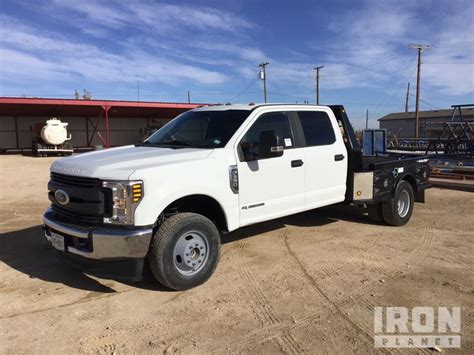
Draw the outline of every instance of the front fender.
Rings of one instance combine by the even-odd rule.
[[[154,224],[160,215],[170,204],[179,199],[192,195],[204,195],[213,199],[218,202],[224,212],[229,231],[239,228],[239,206],[238,194],[234,194],[230,189],[229,182],[228,169],[209,169],[203,174],[204,167],[195,167],[195,169],[188,168],[185,173],[180,169],[161,171],[151,174],[134,174],[132,179],[140,179],[144,181],[144,195],[143,199],[135,210],[135,225],[140,226],[144,226]]]

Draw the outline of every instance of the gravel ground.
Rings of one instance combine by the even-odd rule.
[[[184,353],[373,353],[373,306],[462,306],[462,348],[455,350],[444,349],[448,353],[474,353],[474,276],[473,272],[474,236],[474,201],[472,193],[437,189],[427,191],[427,204],[417,204],[409,225],[397,228],[372,224],[361,208],[350,206],[320,209],[245,228],[223,237],[221,261],[214,276],[203,286],[184,292],[169,292],[150,280],[135,282],[121,280],[119,271],[111,272],[107,278],[84,273],[57,258],[57,254],[42,237],[41,217],[48,204],[46,193],[50,164],[56,158],[37,158],[14,155],[0,156],[2,202],[0,209],[0,353]]]

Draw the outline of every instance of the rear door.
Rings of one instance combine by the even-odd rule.
[[[252,146],[250,151],[253,157],[245,160],[241,150],[239,154],[238,170],[239,178],[239,194],[240,222],[241,226],[272,219],[304,210],[304,194],[305,174],[304,155],[303,148],[296,146],[292,124],[287,113],[279,111],[264,113],[257,118],[240,140],[238,150],[244,144]],[[273,130],[281,139],[284,145],[283,156],[264,159],[259,157],[259,143],[260,131]]]
[[[297,113],[301,127],[306,169],[305,178],[305,209],[315,208],[344,201],[346,189],[347,165],[347,151],[340,133],[338,124],[332,112],[311,110],[306,111],[300,110]]]

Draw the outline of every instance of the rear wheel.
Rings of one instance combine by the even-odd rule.
[[[413,189],[410,183],[406,181],[401,181],[397,186],[395,192],[391,198],[391,199],[382,203],[382,212],[384,221],[388,224],[394,226],[398,226],[405,225],[410,219],[413,211],[414,203],[414,194]]]
[[[72,145],[70,141],[66,141],[63,146],[65,150],[66,149],[71,150],[73,149]],[[68,156],[72,155],[72,152],[65,152],[64,156]]]
[[[34,142],[33,145],[33,149],[36,155],[36,156],[41,157],[42,155],[42,153],[37,150],[42,148],[42,144],[40,143]]]
[[[179,213],[165,220],[158,229],[153,238],[149,254],[150,267],[154,276],[162,285],[175,290],[186,290],[197,286],[208,280],[215,271],[219,259],[220,247],[220,237],[216,226],[208,219],[201,215],[193,213]]]
[[[381,203],[377,203],[375,204],[367,204],[367,210],[369,219],[374,222],[379,223],[383,222],[384,220],[382,210],[382,205]]]

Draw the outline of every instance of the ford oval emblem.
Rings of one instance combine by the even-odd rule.
[[[61,205],[66,205],[70,202],[70,198],[68,194],[63,190],[59,189],[55,191],[54,195],[57,202]]]

